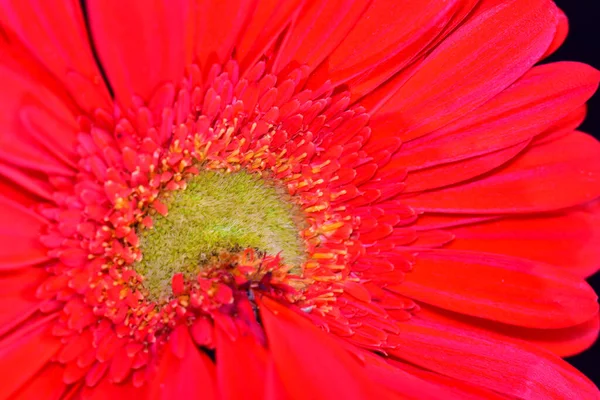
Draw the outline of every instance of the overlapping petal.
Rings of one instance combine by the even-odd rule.
[[[188,0],[179,0],[167,3],[157,0],[147,1],[136,0],[125,3],[116,1],[88,2],[91,30],[100,59],[118,101],[123,107],[130,107],[133,96],[138,96],[147,101],[161,83],[180,81],[184,74],[185,67],[192,61],[193,49],[192,40],[195,34],[193,11],[194,3]]]

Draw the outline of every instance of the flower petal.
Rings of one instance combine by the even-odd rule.
[[[549,47],[546,51],[542,58],[546,58],[555,52],[564,42],[568,34],[569,30],[568,18],[561,9],[557,7],[553,4],[554,7],[556,7],[556,12],[558,17],[557,26],[554,38]]]
[[[509,341],[518,345],[524,341],[547,350],[561,357],[568,357],[579,353],[589,348],[595,341],[598,336],[600,324],[599,314],[589,320],[578,325],[557,329],[540,329],[515,326],[468,316],[442,309],[425,305],[421,310],[429,319],[438,319],[451,325],[479,332],[500,340]]]
[[[402,399],[421,400],[426,400],[443,399],[447,400],[456,399],[475,399],[474,397],[466,396],[464,392],[456,389],[463,382],[454,382],[460,384],[450,388],[441,386],[429,379],[424,380],[417,377],[414,373],[415,368],[408,373],[409,368],[405,365],[398,362],[390,363],[389,358],[384,358],[360,349],[356,349],[357,356],[365,365],[365,372],[369,378],[373,380],[373,384],[384,386],[394,392],[402,394]],[[459,391],[461,396],[456,395]]]
[[[46,278],[47,274],[42,268],[28,268],[10,272],[0,272],[0,336],[12,330],[21,324],[33,315],[39,310],[42,303],[36,296],[36,291]]]
[[[505,218],[476,224],[451,229],[456,239],[446,247],[450,249],[477,251],[521,257],[561,267],[567,271],[581,277],[590,276],[600,268],[600,200],[593,203],[560,213],[527,217]]]
[[[161,83],[168,82],[178,83],[183,76],[185,66],[191,62],[193,49],[191,39],[195,33],[191,0],[175,0],[167,2],[163,0],[133,0],[125,2],[114,0],[88,2],[91,29],[98,53],[118,102],[125,107],[130,107],[133,95],[141,96],[144,100],[148,100]]]
[[[446,394],[436,398],[441,399],[446,399],[450,393],[458,394],[460,399],[467,400],[465,399],[479,400],[483,399],[488,400],[506,400],[506,397],[492,391],[464,381],[459,380],[446,376],[431,372],[391,358],[389,358],[388,362],[399,369],[406,371],[423,381],[442,387]]]
[[[243,33],[238,39],[236,46],[236,58],[240,64],[242,70],[246,70],[257,62],[262,55],[275,43],[279,36],[291,23],[298,14],[303,0],[290,0],[286,1],[272,0],[261,0],[254,7],[254,11],[250,19],[244,28]]]
[[[267,363],[267,352],[252,336],[240,336],[234,340],[221,329],[217,329],[217,354],[218,360],[217,367],[217,377],[221,398],[233,400],[244,398],[260,400],[265,398],[265,386]]]
[[[63,382],[62,378],[64,371],[64,367],[56,362],[48,364],[19,390],[14,396],[14,398],[22,400],[40,400],[40,394],[43,393],[45,400],[60,400],[64,398],[63,396],[68,386]]]
[[[99,107],[106,107],[109,103],[109,96],[91,50],[79,1],[75,0],[62,0],[50,2],[42,0],[34,0],[26,2],[14,0],[0,2],[0,18],[8,29],[12,30],[25,45],[28,50],[51,72],[59,79],[82,108],[91,111]]]
[[[540,57],[548,47],[554,35],[556,17],[547,0],[513,1],[499,3],[466,22],[444,41],[428,56],[415,74],[373,116],[370,124],[375,138],[398,134],[404,141],[416,138],[441,127],[492,98],[525,73]]]
[[[453,31],[471,15],[473,9],[480,0],[463,0],[455,3],[448,13],[437,15],[443,18],[428,30],[423,32],[419,35],[415,35],[415,40],[407,40],[408,46],[404,47],[395,56],[388,59],[361,75],[349,80],[347,83],[354,99],[365,96],[369,103],[385,95],[390,95],[395,92],[394,86],[389,83],[394,81],[395,75],[401,74],[405,69],[412,68],[416,62],[421,59],[447,38]],[[361,103],[366,101],[361,99]],[[436,5],[441,3],[437,1]]]
[[[582,279],[565,272],[558,268],[527,260],[494,254],[447,250],[422,251],[416,255],[414,269],[406,274],[405,281],[396,285],[389,285],[388,289],[416,300],[449,310],[469,315],[520,326],[540,328],[562,328],[580,324],[594,317],[598,311],[597,297],[591,287]]]
[[[269,347],[274,360],[276,369],[291,398],[298,399],[327,399],[336,398],[353,399],[380,398],[385,392],[376,386],[369,383],[357,362],[332,338],[293,311],[265,297],[261,301],[260,311],[266,332],[268,337]]]
[[[74,116],[74,111],[66,98],[57,96],[42,82],[24,72],[18,73],[4,65],[0,65],[0,78],[4,84],[0,96],[0,103],[4,106],[0,116],[0,161],[4,164],[46,173],[53,173],[63,175],[72,175],[75,164],[75,149],[78,126]]]
[[[294,61],[301,65],[307,65],[312,69],[316,68],[347,35],[350,30],[354,27],[358,19],[365,17],[364,11],[369,4],[370,0],[318,0],[306,2],[303,7],[288,34],[285,43],[280,50],[274,65],[274,71],[277,73]]]
[[[573,206],[590,201],[600,196],[600,143],[590,136],[579,132],[574,132],[563,137],[534,146],[505,166],[479,179],[462,184],[438,190],[426,192],[404,199],[405,203],[419,211],[451,213],[517,213],[550,211]]]
[[[519,80],[482,106],[433,133],[405,143],[401,152],[394,156],[393,161],[403,164],[410,170],[416,170],[489,153],[512,146],[532,138],[580,107],[591,97],[598,87],[600,72],[585,64],[570,62],[561,62],[534,67]]]
[[[404,181],[407,186],[403,193],[408,193],[440,188],[469,180],[482,175],[510,161],[525,149],[530,142],[525,140],[524,142],[487,154],[445,164],[439,164],[427,168],[410,171]],[[401,161],[395,160],[388,166],[397,164],[404,165]]]
[[[0,226],[0,271],[8,269],[20,268],[41,263],[49,259],[47,254],[48,250],[40,243],[40,236],[42,228],[46,222],[42,217],[33,211],[13,201],[0,196],[0,220],[2,223]]]
[[[220,1],[208,0],[198,0],[195,14],[196,20],[196,37],[194,41],[194,50],[195,56],[201,67],[208,69],[213,62],[221,64],[227,61],[231,55],[240,34],[248,23],[256,6],[257,0],[224,0]]]
[[[209,400],[217,398],[215,372],[214,364],[201,350],[196,347],[189,333],[187,326],[181,325],[175,328],[179,342],[177,346],[183,346],[177,356],[172,350],[172,346],[165,346],[156,374],[152,379],[152,386],[150,390],[150,399],[156,399],[201,398]]]
[[[0,385],[0,398],[10,398],[13,393],[20,388],[36,375],[50,360],[60,347],[61,343],[59,339],[52,335],[51,330],[51,324],[46,323],[42,323],[25,328],[21,328],[7,337],[0,340],[0,376],[2,376],[2,385]]]
[[[127,399],[147,399],[145,387],[138,388],[133,385],[131,381],[124,384],[113,384],[107,379],[103,379],[95,387],[84,386],[80,393],[81,400],[86,400]]]
[[[349,33],[328,57],[312,78],[307,87],[319,87],[326,79],[337,85],[358,77],[358,84],[364,83],[364,75],[377,68],[377,73],[370,80],[368,87],[360,90],[361,94],[367,92],[400,70],[416,57],[419,52],[439,34],[450,20],[459,6],[460,1],[410,0],[384,0],[373,2]],[[355,92],[357,85],[349,85],[350,90],[357,97],[361,95]]]
[[[441,320],[430,318],[429,314],[423,313],[406,322],[401,324],[402,332],[394,341],[398,348],[390,351],[392,355],[432,371],[490,389],[513,398],[534,399],[594,399],[599,397],[598,389],[583,375],[557,356],[525,343],[517,345],[453,325],[450,319]]]

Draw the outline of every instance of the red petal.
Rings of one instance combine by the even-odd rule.
[[[211,360],[199,349],[194,344],[187,328],[183,326],[179,328],[178,347],[184,346],[180,353],[181,358],[173,352],[171,346],[165,346],[156,374],[152,379],[152,383],[150,399],[184,399],[201,398],[209,400],[218,398],[215,386],[215,367]]]
[[[267,359],[267,351],[251,336],[239,336],[234,340],[220,329],[217,329],[217,377],[221,398],[233,400],[242,399],[264,399]]]
[[[99,107],[105,107],[110,103],[108,93],[93,57],[87,38],[87,34],[79,0],[63,0],[50,3],[43,0],[36,0],[25,2],[17,0],[9,0],[0,3],[0,18],[8,29],[13,31],[33,55],[66,86],[69,92],[84,109],[91,111]]]
[[[540,57],[548,47],[555,30],[555,15],[547,0],[505,1],[471,19],[446,39],[426,58],[417,71],[372,118],[370,126],[378,137],[398,135],[404,140],[413,139],[441,127],[492,98],[526,72]]]
[[[88,7],[91,27],[98,53],[118,101],[125,106],[131,106],[132,96],[138,95],[147,101],[161,83],[170,82],[178,83],[183,76],[185,66],[192,61],[192,40],[194,33],[193,14],[191,0],[175,0],[167,3],[161,0],[133,0],[125,2],[114,0],[107,0],[98,2],[89,2]]]
[[[0,341],[0,376],[2,376],[2,385],[0,385],[0,398],[8,398],[17,390],[33,378],[48,362],[61,346],[60,340],[52,335],[51,330],[51,324],[44,323],[28,327],[19,329],[10,336],[5,338]]]
[[[568,357],[579,353],[590,347],[595,341],[598,336],[600,324],[598,315],[581,324],[560,329],[540,329],[515,326],[468,316],[429,306],[423,306],[420,311],[421,315],[428,318],[444,322],[451,320],[453,326],[474,331],[505,341],[509,341],[518,345],[524,341],[545,349],[561,357]]]
[[[47,179],[47,175],[42,173],[24,169],[20,167],[0,164],[0,189],[3,196],[13,199],[21,204],[25,204],[29,206],[39,203],[44,200],[51,200],[53,189],[49,183],[42,181]]]
[[[595,342],[598,336],[600,325],[598,314],[596,317],[584,323],[568,328],[552,330],[542,330],[522,329],[510,326],[495,327],[494,331],[501,333],[505,335],[527,341],[535,345],[545,349],[561,357],[569,357],[580,353],[591,347]]]
[[[62,378],[64,372],[64,368],[62,365],[55,363],[47,364],[47,365],[28,382],[24,385],[22,389],[15,393],[14,398],[21,400],[39,400],[42,392],[45,400],[59,400],[64,399],[63,395],[66,389],[66,385],[63,383]]]
[[[0,102],[3,107],[0,117],[0,157],[1,163],[20,168],[16,172],[27,172],[28,169],[46,174],[53,173],[64,175],[71,175],[73,171],[70,166],[74,166],[76,137],[79,128],[73,113],[68,104],[45,87],[44,83],[24,74],[14,72],[5,66],[0,65],[0,79],[4,84],[0,96]],[[43,180],[39,179],[41,188],[48,184],[45,175]],[[35,181],[36,176],[31,174]]]
[[[600,196],[600,143],[590,136],[579,132],[574,132],[564,137],[532,147],[527,151],[504,167],[482,178],[468,183],[434,191],[426,192],[404,200],[406,204],[420,211],[452,213],[515,213],[549,211],[577,205],[594,199]]]
[[[325,80],[330,80],[336,85],[346,82],[350,79],[360,77],[360,84],[364,81],[362,75],[385,63],[373,78],[368,89],[361,90],[362,93],[367,92],[408,64],[448,23],[457,7],[457,1],[415,0],[374,1],[340,45],[328,56],[327,60],[308,86],[317,87]],[[352,92],[356,85],[349,85]]]
[[[585,103],[597,89],[600,78],[600,72],[585,64],[569,62],[563,62],[534,67],[519,80],[479,108],[435,132],[404,144],[401,151],[392,159],[412,170],[425,168],[488,153],[521,143],[540,133]]]
[[[286,1],[274,0],[264,0],[259,2],[254,7],[254,11],[236,45],[236,57],[244,71],[254,65],[265,52],[276,40],[281,33],[291,22],[298,14],[302,0],[290,0]]]
[[[48,274],[41,268],[24,268],[17,271],[0,273],[0,336],[13,329],[31,316],[40,309],[42,303],[36,296],[36,291],[46,278]]]
[[[8,199],[0,197],[0,221],[2,221],[0,228],[0,271],[8,269],[19,268],[41,263],[49,260],[48,251],[40,242],[40,237],[42,229],[47,222],[37,213]]]
[[[388,288],[413,299],[456,312],[515,325],[539,328],[561,328],[576,325],[593,318],[598,311],[597,297],[591,287],[583,280],[554,267],[522,259],[499,255],[473,252],[446,250],[421,251],[416,257],[416,262],[412,271],[406,274],[405,281],[400,284]]]
[[[467,215],[454,214],[431,214],[425,213],[418,216],[418,218],[413,226],[418,231],[422,231],[439,229],[465,225],[489,220],[496,219],[499,217],[493,216]]]
[[[288,393],[281,380],[278,374],[273,360],[270,357],[267,364],[267,374],[265,382],[265,396],[264,400],[284,400],[293,399],[293,397]]]
[[[84,386],[80,394],[81,400],[105,400],[110,399],[110,400],[133,399],[146,399],[148,398],[145,387],[137,388],[130,382],[123,384],[113,384],[107,379],[102,379],[99,384],[93,387]]]
[[[554,38],[549,47],[546,51],[542,57],[543,58],[547,57],[555,52],[564,42],[569,32],[569,28],[568,19],[564,12],[553,4],[556,8],[556,11],[558,18],[557,26]]]
[[[407,40],[408,45],[394,56],[381,63],[367,72],[350,80],[346,83],[354,98],[367,97],[381,97],[382,93],[392,94],[395,90],[387,86],[394,75],[407,68],[426,54],[430,53],[439,43],[444,41],[471,12],[479,0],[463,0],[454,3],[447,13],[437,14],[439,18],[434,25],[423,24],[431,29],[420,31],[420,35],[415,35],[415,40]],[[373,93],[374,89],[380,93]]]
[[[571,133],[577,129],[585,119],[587,114],[587,105],[584,105],[573,111],[568,115],[555,123],[544,133],[534,138],[533,143],[536,145],[547,142],[552,141]]]
[[[435,373],[430,371],[415,367],[410,364],[391,359],[388,363],[402,369],[430,384],[435,384],[441,386],[449,393],[453,393],[460,394],[460,399],[466,399],[479,400],[483,399],[488,400],[507,400],[507,397],[494,392],[466,382]],[[442,398],[446,397],[438,397]]]
[[[256,4],[256,0],[225,0],[221,1],[207,0],[197,0],[196,25],[195,54],[200,65],[204,68],[208,68],[213,62],[222,63],[227,61],[230,57],[235,44],[241,31],[248,23]]]
[[[440,386],[428,379],[424,381],[416,376],[412,370],[410,374],[406,372],[407,368],[403,365],[399,367],[400,363],[391,364],[387,360],[377,355],[356,349],[357,356],[365,365],[365,372],[368,377],[373,380],[373,384],[384,386],[394,392],[402,395],[402,399],[424,400],[445,399],[443,400],[459,399],[464,400],[470,398],[463,396],[459,397],[455,395],[456,388],[449,389]]]
[[[600,396],[597,388],[585,377],[564,361],[552,354],[524,343],[519,345],[502,341],[480,333],[454,326],[451,320],[433,320],[423,310],[423,315],[418,314],[408,322],[401,324],[402,332],[394,342],[398,347],[390,352],[395,356],[427,369],[492,390],[511,397],[534,399],[594,399]]]
[[[27,185],[23,185],[21,177],[26,175],[23,174],[17,175],[16,179],[14,179],[15,183],[5,177],[6,176],[16,172],[19,168],[4,166],[0,165],[0,192],[4,198],[10,199],[17,203],[29,208],[41,202],[43,198],[50,199],[51,197],[51,191],[49,185],[41,186],[35,180],[35,178],[30,178],[29,181],[32,185],[30,187],[34,189],[31,193],[26,189]],[[40,194],[35,195],[37,189],[39,189]]]
[[[269,345],[275,364],[276,369],[286,389],[293,399],[330,399],[335,398],[352,399],[385,398],[383,390],[372,384],[366,378],[358,363],[332,338],[301,316],[274,301],[264,297],[261,302],[261,315],[268,338]]]
[[[519,218],[508,218],[460,227],[451,230],[456,239],[447,247],[451,249],[478,251],[521,257],[562,267],[566,270],[580,277],[590,276],[600,268],[600,201],[561,213]]]
[[[436,165],[432,167],[410,171],[404,181],[406,185],[405,193],[408,193],[440,188],[472,179],[482,175],[510,161],[525,149],[530,142],[526,141],[519,144],[481,156],[475,156],[467,159],[440,165]],[[393,161],[394,164],[398,162],[404,164],[400,161]]]
[[[318,66],[345,37],[354,26],[359,18],[364,18],[364,11],[370,2],[366,0],[318,0],[306,2],[299,14],[287,36],[287,40],[279,52],[274,68],[275,72],[279,72],[283,68],[294,61],[302,65],[307,65],[312,68]]]

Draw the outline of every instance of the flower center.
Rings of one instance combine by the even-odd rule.
[[[165,202],[168,208],[167,216],[156,215],[152,229],[141,231],[140,244],[143,257],[134,267],[144,278],[144,285],[152,297],[157,298],[170,295],[171,277],[180,272],[191,279],[211,257],[222,252],[232,252],[251,247],[260,252],[275,255],[280,254],[287,264],[299,268],[305,260],[305,249],[298,233],[303,222],[295,205],[287,199],[283,188],[278,187],[276,183],[242,170],[234,173],[217,171],[203,171],[188,181],[186,189],[173,192]]]

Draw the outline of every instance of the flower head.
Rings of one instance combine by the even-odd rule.
[[[356,1],[166,1],[92,2],[28,0],[0,3],[0,73],[6,86],[0,95],[0,227],[0,373],[4,377],[0,397],[35,398],[42,392],[53,398],[326,398],[597,398],[597,388],[559,358],[584,350],[599,333],[596,294],[583,280],[598,269],[597,226],[600,210],[600,143],[576,129],[585,116],[585,102],[597,88],[600,73],[587,65],[567,62],[534,66],[560,45],[568,29],[565,16],[550,0]]]

